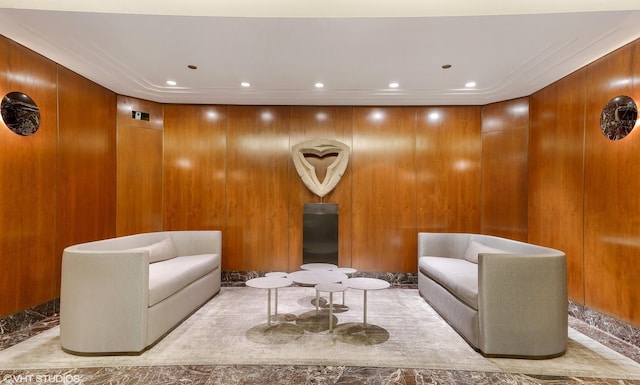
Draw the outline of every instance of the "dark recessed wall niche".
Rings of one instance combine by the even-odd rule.
[[[34,134],[38,129],[40,125],[40,114],[39,109],[35,102],[27,95],[21,92],[14,92],[7,93],[3,98],[0,107],[0,111],[3,121],[10,130],[19,135],[24,136],[28,136]]]
[[[619,140],[624,138],[632,131],[635,126],[637,118],[637,107],[632,98],[624,95],[620,95],[613,98],[605,105],[601,113],[600,124],[602,132],[609,140]]]

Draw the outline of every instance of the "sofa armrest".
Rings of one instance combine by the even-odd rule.
[[[478,302],[480,335],[480,349],[486,354],[498,353],[502,355],[508,355],[512,352],[522,352],[523,346],[527,346],[528,356],[548,357],[561,354],[566,350],[568,334],[568,307],[566,257],[563,253],[549,255],[479,254]]]
[[[121,352],[137,352],[143,350],[147,344],[147,315],[149,288],[148,251],[96,251],[80,250],[73,246],[66,249],[63,254],[60,305],[60,338],[62,347],[68,351],[82,353]]]
[[[429,256],[446,257],[464,259],[464,254],[469,242],[470,234],[464,233],[436,233],[420,232],[418,235],[418,259],[424,256]]]

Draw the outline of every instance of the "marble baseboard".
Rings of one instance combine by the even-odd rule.
[[[22,330],[30,328],[31,326],[59,313],[60,309],[60,302],[58,298],[45,303],[23,311],[18,312],[0,319],[0,336],[16,332]]]
[[[632,325],[599,312],[588,307],[570,300],[569,303],[569,315],[597,329],[602,332],[607,334],[635,347],[640,348],[640,328]]]

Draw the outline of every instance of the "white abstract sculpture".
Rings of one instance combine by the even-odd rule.
[[[292,156],[295,167],[300,177],[307,188],[312,192],[321,198],[333,190],[340,180],[345,171],[349,161],[349,154],[350,148],[345,144],[335,140],[327,139],[314,139],[297,144],[292,147]],[[333,163],[327,167],[326,175],[322,183],[319,180],[314,166],[306,159],[305,154],[311,154],[320,157],[337,153],[337,157]]]

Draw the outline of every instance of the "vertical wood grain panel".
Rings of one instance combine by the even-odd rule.
[[[482,142],[481,233],[523,241],[527,241],[527,212],[528,208],[527,197],[528,117],[528,98],[522,98],[484,106],[482,113]]]
[[[225,219],[225,172],[226,128],[226,106],[186,105],[165,105],[164,113],[164,230],[223,230]]]
[[[353,109],[349,107],[291,107],[291,147],[306,140],[319,139],[334,139],[346,144],[352,149],[352,117]],[[321,199],[306,188],[297,173],[290,156],[289,160],[291,198],[290,203],[289,258],[289,270],[298,269],[302,262],[302,229],[303,207],[304,203],[319,203]],[[338,203],[339,217],[338,230],[339,248],[338,259],[339,265],[343,267],[351,267],[351,174],[352,164],[350,163],[336,188],[322,199],[324,203]],[[316,164],[318,177],[322,178],[328,164]],[[329,159],[331,163],[335,158]]]
[[[147,129],[162,130],[164,123],[164,107],[162,104],[144,100],[121,95],[117,95],[117,122],[118,126],[125,126],[143,128]],[[149,114],[149,120],[140,120],[132,118],[132,111],[145,112]]]
[[[417,271],[416,251],[417,238],[416,231],[416,172],[415,168],[416,108],[390,107],[383,108],[365,107],[355,107],[354,112],[352,170],[353,191],[352,246],[352,266],[361,271],[404,272]]]
[[[480,229],[481,122],[481,108],[476,106],[462,107],[426,107],[418,109],[416,148],[417,206],[417,231],[436,232],[467,232],[478,233]]]
[[[58,246],[57,254],[61,257],[64,248],[71,245],[115,236],[116,200],[116,94],[62,67],[58,67],[59,131],[59,150],[58,165],[59,171],[58,202]]]
[[[529,147],[528,236],[529,242],[543,245],[564,251],[567,257],[568,283],[568,290],[570,299],[584,304],[583,255],[583,191],[584,173],[583,168],[586,76],[586,70],[583,69],[559,81],[532,95],[530,99],[530,110],[531,122]]]
[[[159,231],[163,229],[162,218],[162,143],[163,145],[161,119],[154,116],[162,116],[162,110],[157,103],[141,101],[126,97],[118,96],[117,160],[116,231],[117,236],[144,232]],[[151,121],[142,123],[138,121],[131,122],[131,105],[136,111],[138,107],[143,111],[157,111],[151,114]]]
[[[223,234],[223,270],[284,270],[288,269],[289,201],[289,107],[228,106],[227,145],[227,174],[226,209],[227,217],[226,234]]]
[[[585,227],[584,231],[585,275],[585,303],[590,307],[636,325],[640,325],[640,266],[638,259],[640,252],[640,200],[637,195],[640,188],[640,135],[638,127],[622,140],[610,141],[601,133],[599,122],[601,110],[609,100],[618,95],[628,95],[638,103],[640,99],[640,45],[637,41],[587,66],[587,100],[585,134],[585,191],[584,195]]]
[[[0,263],[2,270],[11,273],[3,275],[0,281],[0,316],[43,303],[58,296],[56,274],[59,270],[59,259],[56,253],[56,200],[57,176],[56,172],[57,136],[56,65],[49,60],[15,43],[0,37],[0,58],[3,75],[0,84],[0,96],[12,91],[24,92],[32,98],[40,109],[41,121],[39,130],[31,136],[18,136],[0,122],[0,140],[2,147],[0,154],[0,174],[2,178],[0,189]]]

